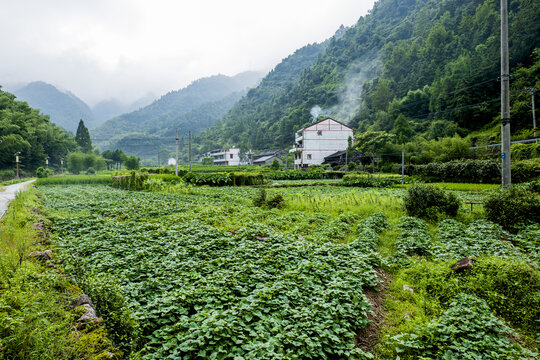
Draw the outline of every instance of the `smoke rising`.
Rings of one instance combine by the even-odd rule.
[[[370,80],[377,76],[381,68],[381,63],[378,51],[376,54],[369,55],[351,64],[347,70],[343,83],[338,93],[338,103],[327,109],[323,109],[318,105],[314,106],[309,113],[313,116],[313,122],[315,122],[319,115],[327,115],[341,122],[348,123],[360,110],[360,106],[362,102],[362,88],[365,82]]]

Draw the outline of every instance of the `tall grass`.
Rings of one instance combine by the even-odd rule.
[[[374,190],[370,191],[359,192],[353,191],[343,192],[339,194],[325,194],[316,192],[302,193],[294,193],[285,195],[287,209],[296,211],[315,212],[320,212],[333,214],[337,214],[345,212],[353,212],[365,216],[377,212],[384,212],[391,220],[404,214],[402,199],[395,195],[388,195]]]
[[[35,184],[38,185],[102,185],[112,185],[112,176],[108,175],[72,175],[70,176],[59,176],[44,178],[40,178],[36,180]]]

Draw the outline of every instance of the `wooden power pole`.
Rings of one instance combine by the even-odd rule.
[[[501,137],[502,149],[501,153],[502,163],[502,187],[505,188],[511,186],[511,150],[510,127],[510,110],[509,87],[510,78],[509,69],[508,31],[508,0],[501,0]]]
[[[175,175],[178,176],[178,145],[179,143],[178,130],[176,130],[176,168]]]

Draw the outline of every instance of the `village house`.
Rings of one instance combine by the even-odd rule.
[[[347,150],[349,138],[353,139],[354,133],[352,128],[331,118],[327,118],[318,122],[312,124],[296,132],[294,148],[288,151],[295,154],[294,167],[299,168],[306,167],[310,165],[319,165],[323,163],[327,157],[338,152]]]
[[[223,149],[219,149],[213,150],[205,154],[205,157],[211,157],[214,165],[241,165],[240,153],[240,149],[233,146],[234,147]]]
[[[253,160],[251,164],[261,166],[267,165],[271,165],[272,164],[274,160],[276,160],[280,163],[282,163],[283,162],[281,158],[286,152],[283,150],[269,150],[271,151],[266,151],[262,152],[255,156],[253,156]]]

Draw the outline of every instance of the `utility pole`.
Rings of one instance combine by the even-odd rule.
[[[49,163],[49,159],[47,156],[46,161],[46,167],[48,170]]]
[[[509,62],[508,39],[508,0],[501,0],[501,136],[502,150],[501,154],[502,162],[502,187],[505,188],[511,186],[511,151],[510,128],[510,110],[509,87],[510,76],[509,73]]]
[[[178,145],[179,143],[178,130],[176,130],[176,168],[175,175],[178,176]]]
[[[160,165],[160,152],[158,149],[158,168]]]
[[[61,169],[59,170],[61,170],[61,174],[63,174],[63,164],[64,160],[62,157],[60,160],[61,165]]]
[[[21,178],[19,176],[19,158],[20,152],[16,152],[15,154],[16,166],[16,177],[17,179]]]
[[[401,183],[403,186],[404,182],[404,145],[402,145],[402,155],[401,172],[402,177],[401,179]]]
[[[191,155],[191,143],[192,145],[191,136],[191,131],[189,131],[189,155],[188,153],[189,159],[189,170],[191,173],[191,160],[192,162]]]
[[[536,125],[535,110],[535,106],[534,97],[536,89],[535,87],[530,87],[529,89],[531,93],[532,112],[533,124],[533,135],[536,139],[537,134],[536,133]]]

